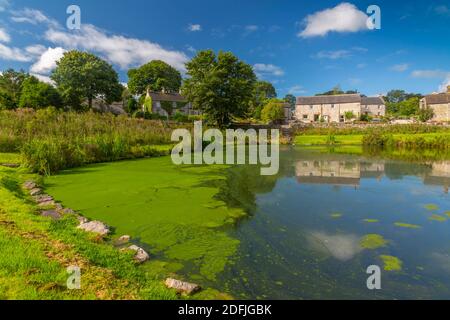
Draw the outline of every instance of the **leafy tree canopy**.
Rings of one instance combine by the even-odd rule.
[[[245,63],[229,52],[220,52],[216,55],[212,50],[199,51],[196,56],[186,65],[189,78],[184,83],[182,88],[183,94],[193,105],[193,107],[203,112],[209,120],[221,127],[229,125],[234,117],[245,117],[248,111],[250,103],[254,97],[254,88],[256,77],[251,66]]]
[[[0,74],[0,109],[14,109],[18,107],[21,93],[22,91],[22,86],[24,81],[28,76],[25,72],[21,71],[14,71],[13,69],[9,69]]]
[[[296,104],[296,98],[295,96],[291,94],[287,94],[284,98],[284,101],[290,104],[291,108],[294,108]]]
[[[351,90],[343,91],[339,85],[336,85],[332,90],[322,93],[316,94],[316,96],[323,95],[331,95],[348,94],[355,94],[359,93],[358,90]]]
[[[158,60],[154,60],[136,69],[130,69],[128,72],[128,87],[131,93],[136,94],[144,94],[147,89],[154,91],[161,91],[163,90],[171,92],[178,92],[181,86],[182,79],[180,72],[165,62]]]
[[[264,107],[261,112],[261,119],[265,122],[269,123],[270,122],[277,122],[283,120],[285,116],[284,113],[284,106],[285,102],[277,100],[273,99],[275,100],[270,100]]]
[[[51,85],[40,81],[34,76],[29,76],[23,81],[22,90],[19,102],[19,107],[24,108],[31,108],[35,109],[46,108],[50,106],[56,107],[58,108],[62,106],[62,100],[57,90]]]
[[[56,68],[51,75],[52,80],[54,81],[58,90],[67,104],[75,108],[79,108],[86,100],[90,109],[94,98],[100,98],[109,103],[116,101],[120,101],[123,89],[123,87],[119,82],[118,75],[109,63],[90,53],[77,51],[66,52],[57,64]]]

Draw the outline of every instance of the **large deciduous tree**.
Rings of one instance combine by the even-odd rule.
[[[182,80],[180,72],[165,62],[158,60],[154,60],[138,68],[128,70],[128,87],[131,93],[136,94],[144,94],[147,89],[154,91],[160,91],[164,90],[170,92],[178,92],[181,86],[181,82]]]
[[[21,93],[22,91],[22,86],[24,81],[27,77],[26,73],[22,71],[14,71],[13,69],[9,69],[0,74],[0,109],[14,109],[18,107]]]
[[[22,91],[19,103],[19,107],[24,108],[24,107],[36,109],[50,107],[48,106],[58,107],[62,107],[62,101],[60,96],[57,90],[51,85],[40,81],[34,76],[30,76],[23,82]]]
[[[211,50],[200,51],[186,66],[189,78],[185,81],[182,89],[183,93],[188,100],[193,103],[194,108],[202,111],[210,121],[221,127],[228,126],[235,117],[246,117],[250,104],[254,97],[254,88],[256,77],[251,66],[240,60],[230,52],[219,52],[217,55]]]
[[[86,100],[90,109],[92,106],[92,101],[97,98],[103,99],[107,103],[109,103],[120,100],[123,88],[119,82],[117,73],[109,63],[92,54],[78,51],[69,51],[61,58],[51,76],[51,78],[55,83],[66,104],[76,108],[81,106]]]

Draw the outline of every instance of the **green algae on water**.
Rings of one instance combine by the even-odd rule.
[[[445,217],[437,214],[432,214],[429,218],[429,220],[431,220],[440,222],[444,222],[448,219]]]
[[[380,221],[377,219],[364,219],[363,221],[367,223],[376,223]]]
[[[435,204],[428,204],[424,205],[424,208],[430,211],[434,211],[439,210],[439,207]]]
[[[394,256],[386,255],[380,255],[380,258],[383,262],[385,271],[401,271],[403,262],[398,258]]]
[[[337,212],[333,213],[329,216],[334,219],[338,219],[342,217],[343,215],[340,213]]]
[[[199,275],[204,279],[215,280],[217,274],[223,271],[230,258],[237,250],[239,241],[228,235],[224,228],[247,214],[237,206],[231,207],[217,196],[226,179],[224,173],[228,167],[223,165],[205,166],[177,166],[172,163],[170,157],[157,158],[99,164],[65,171],[58,175],[46,178],[47,192],[66,206],[79,211],[88,218],[102,221],[114,227],[116,234],[128,234],[147,247],[148,251],[161,259],[176,263],[176,269],[190,276]],[[179,264],[185,266],[181,271]]]
[[[397,222],[393,224],[395,225],[395,226],[403,228],[416,229],[422,228],[420,227],[422,226],[407,223]]]
[[[362,248],[367,249],[375,249],[386,246],[388,242],[387,240],[383,238],[383,236],[376,234],[367,234],[369,235],[365,235],[360,241],[360,244]]]

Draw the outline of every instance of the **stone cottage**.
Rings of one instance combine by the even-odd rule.
[[[363,97],[359,94],[344,94],[340,95],[329,95],[306,97],[298,97],[297,99],[294,117],[299,121],[306,122],[317,122],[322,121],[328,123],[337,123],[345,121],[345,114],[348,112],[352,112],[355,118],[359,118],[363,114],[364,114],[374,117],[380,117],[385,116],[386,109],[384,100],[380,97]]]
[[[168,116],[167,111],[163,107],[164,102],[169,102],[172,107],[172,115],[179,112],[185,115],[198,115],[201,113],[197,110],[194,110],[191,103],[187,101],[187,99],[178,93],[156,92],[147,92],[147,97],[151,97],[152,101],[152,113],[158,114],[162,116]]]
[[[447,86],[447,93],[438,93],[425,96],[424,98],[420,100],[420,107],[425,108],[429,107],[434,111],[434,115],[431,121],[438,122],[446,122],[450,121],[450,86]]]

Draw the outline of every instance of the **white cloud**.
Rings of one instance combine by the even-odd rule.
[[[0,42],[4,42],[6,43],[10,42],[11,39],[10,36],[5,29],[1,28],[0,29]]]
[[[25,48],[25,51],[31,55],[34,56],[39,56],[43,54],[47,49],[45,46],[38,44],[34,45],[32,45]]]
[[[189,31],[194,32],[202,31],[202,28],[200,24],[189,24],[188,29]]]
[[[449,7],[445,5],[439,5],[434,7],[433,6],[433,10],[436,14],[446,16],[450,16],[450,7]]]
[[[18,48],[14,48],[6,46],[0,43],[0,59],[14,61],[25,62],[29,62],[31,59],[31,57],[25,53],[22,49]]]
[[[279,67],[272,64],[266,64],[258,63],[253,66],[253,68],[257,76],[263,78],[269,76],[282,76],[284,75],[284,71]]]
[[[51,27],[57,28],[60,25],[57,21],[46,16],[42,11],[34,9],[28,8],[12,12],[11,20],[18,23],[29,23],[34,25],[41,24],[45,24]]]
[[[412,76],[416,78],[429,78],[427,79],[434,78],[443,78],[450,74],[449,72],[447,72],[440,70],[416,70],[412,72]]]
[[[146,63],[151,60],[162,60],[179,70],[184,71],[188,58],[184,52],[169,50],[165,49],[158,44],[145,40],[130,38],[118,35],[110,35],[92,25],[84,24],[81,29],[75,33],[58,30],[51,28],[46,32],[45,37],[49,41],[67,48],[87,50],[99,53],[112,63],[117,64],[120,68],[124,69]]]
[[[41,81],[49,84],[53,85],[55,84],[53,80],[48,76],[35,73],[31,73],[29,74],[35,77]]]
[[[411,75],[416,78],[435,79],[442,79],[443,81],[439,87],[438,90],[440,92],[446,92],[447,90],[447,86],[450,85],[450,71],[436,70],[414,70]]]
[[[439,87],[438,91],[441,92],[447,92],[447,87],[450,86],[450,72],[446,77],[446,78],[443,82]]]
[[[350,51],[348,50],[337,50],[333,51],[321,51],[316,54],[315,57],[321,59],[330,59],[334,60],[339,59],[350,57],[352,55]]]
[[[244,27],[244,32],[243,36],[247,36],[259,30],[259,26],[255,25],[248,25]]]
[[[362,69],[366,67],[368,65],[365,63],[359,63],[358,65],[357,63],[357,68],[360,69]]]
[[[389,69],[392,71],[399,72],[404,72],[408,70],[409,69],[409,65],[407,64],[398,64],[393,66]]]
[[[298,34],[299,37],[305,38],[319,36],[324,36],[331,32],[355,32],[365,30],[369,30],[367,23],[369,17],[363,12],[357,9],[356,6],[350,3],[342,3],[333,8],[320,11],[306,17],[304,21],[306,25],[305,29]]]
[[[298,95],[303,94],[307,92],[303,87],[304,86],[299,85],[295,85],[288,89],[288,93],[294,95]]]
[[[60,47],[55,48],[48,48],[40,57],[38,61],[31,66],[30,70],[32,73],[43,74],[47,74],[51,72],[56,67],[56,63],[61,59],[66,51]]]
[[[0,0],[0,12],[2,12],[6,10],[9,6],[9,1],[7,0]]]

